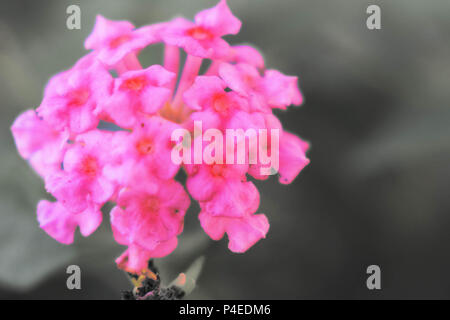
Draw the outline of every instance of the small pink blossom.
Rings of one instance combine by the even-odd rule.
[[[247,182],[245,175],[248,167],[241,165],[222,165],[214,164],[212,165],[202,165],[188,170],[189,174],[187,185],[190,194],[200,203],[201,211],[199,218],[202,226],[206,233],[214,240],[218,240],[222,238],[225,232],[228,234],[230,250],[234,252],[244,252],[255,243],[266,235],[269,225],[266,217],[261,214],[257,215],[253,215],[259,206],[260,200],[259,193],[252,182]]]
[[[158,24],[151,26],[147,26],[135,29],[134,25],[127,21],[115,21],[109,20],[100,15],[97,15],[94,29],[85,42],[85,48],[96,50],[98,58],[101,62],[111,67],[115,66],[130,54],[138,53],[143,48],[153,43],[160,41],[160,32],[162,25]]]
[[[235,181],[230,183],[227,188],[223,188],[216,194],[212,200],[204,202],[200,202],[201,210],[199,217],[202,227],[209,236],[214,240],[220,240],[226,232],[229,239],[229,248],[231,251],[241,253],[246,251],[259,240],[265,237],[269,228],[268,220],[264,214],[254,214],[259,206],[259,194],[256,188],[251,182],[239,181]]]
[[[107,141],[112,139],[112,133],[108,133],[100,131],[92,131],[79,136],[65,154],[63,162],[63,170],[46,177],[46,188],[51,193],[70,211],[75,213],[83,211],[93,204],[101,206],[111,198],[114,193],[116,187],[114,183],[106,177],[103,171],[103,167],[111,161]]]
[[[284,109],[291,104],[299,105],[304,101],[298,88],[297,81],[297,77],[284,75],[278,71],[274,70],[266,70],[263,77],[259,73],[256,67],[249,64],[242,63],[235,65],[225,63],[220,65],[219,73],[221,77],[230,88],[240,94],[249,98],[252,109],[256,111],[271,112],[271,108],[277,108]]]
[[[117,206],[111,211],[111,223],[115,240],[120,244],[129,246],[127,257],[128,269],[140,270],[144,268],[148,259],[147,253],[152,257],[160,257],[169,254],[176,246],[176,236],[182,232],[184,216],[190,202],[189,198],[181,185],[175,181],[169,180],[167,181],[160,181],[157,192],[152,188],[148,189],[142,188],[135,189],[131,188],[121,191],[117,200]],[[123,259],[119,258],[119,262]]]
[[[184,100],[187,106],[196,111],[202,111],[208,109],[212,110],[222,117],[229,117],[233,111],[238,109],[247,110],[246,100],[241,98],[234,92],[225,92],[226,83],[216,76],[198,76],[191,88],[184,93]]]
[[[113,140],[115,146],[112,154],[121,158],[121,165],[114,169],[119,180],[125,181],[123,176],[130,174],[129,168],[133,168],[134,166],[143,165],[150,172],[154,175],[162,179],[169,179],[174,177],[180,166],[171,161],[171,153],[173,146],[171,139],[171,133],[176,129],[180,127],[176,124],[160,117],[151,117],[149,118],[143,118],[131,133],[116,135]]]
[[[202,209],[213,216],[220,216],[240,218],[253,213],[258,209],[260,202],[260,195],[255,185],[251,182],[244,180],[231,180],[229,179],[214,195],[209,201],[201,202]]]
[[[228,247],[232,252],[241,253],[245,252],[257,242],[266,236],[269,229],[269,224],[266,216],[263,214],[250,215],[242,218],[233,218],[209,215],[207,212],[202,211],[199,216],[202,227],[209,236],[214,240],[220,240],[226,232],[229,239],[229,243]]]
[[[195,23],[183,18],[177,18],[171,21],[163,32],[163,39],[165,43],[183,48],[188,54],[204,58],[215,58],[226,57],[229,53],[230,48],[227,42],[220,37],[229,34],[238,34],[242,23],[231,12],[225,0],[221,0],[215,7],[201,11],[195,17]]]
[[[81,133],[94,128],[98,125],[99,121],[97,114],[111,93],[113,80],[107,70],[103,68],[99,62],[93,62],[92,64],[86,63],[80,64],[69,70],[61,73],[53,77],[48,83],[44,93],[44,97],[37,111],[40,116],[56,130],[63,130],[67,128],[74,133]]]
[[[190,120],[195,121],[201,121],[203,125],[203,129],[214,128],[222,129],[231,128],[240,128],[245,130],[248,128],[257,128],[261,121],[260,115],[256,113],[250,113],[248,102],[246,99],[235,92],[225,92],[226,86],[225,82],[216,76],[198,76],[192,86],[184,94],[184,101],[186,106],[197,112],[190,114]]]
[[[124,128],[132,128],[143,116],[156,114],[170,98],[171,92],[166,86],[173,80],[175,74],[166,70],[162,67],[158,65],[154,65],[146,69],[127,72],[115,80],[115,87],[112,95],[105,108],[105,110],[118,125]]]
[[[64,244],[69,244],[73,243],[76,228],[79,227],[81,234],[86,237],[93,233],[101,223],[102,219],[102,214],[98,206],[94,205],[87,207],[84,211],[77,213],[70,212],[60,202],[50,202],[46,200],[41,200],[38,205],[37,211],[37,215],[40,227],[48,234],[56,240]]]
[[[242,190],[239,188],[234,189],[235,185],[231,183],[236,182],[240,182],[246,179],[245,175],[248,169],[248,165],[238,165],[216,164],[209,165],[203,164],[201,165],[192,165],[188,172],[189,175],[186,184],[189,192],[197,201],[207,201],[224,189],[228,189],[232,193],[224,192],[230,196],[230,201],[234,200],[233,196],[237,196]],[[228,188],[227,184],[231,184]]]
[[[68,130],[59,132],[55,130],[47,123],[38,117],[34,110],[28,110],[20,115],[14,122],[11,128],[16,145],[20,155],[25,159],[30,161],[31,166],[43,177],[48,174],[59,170],[69,136]]]

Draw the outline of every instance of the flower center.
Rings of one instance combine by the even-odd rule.
[[[109,44],[110,48],[115,49],[121,45],[122,44],[130,40],[132,38],[128,35],[124,35],[117,37],[112,40],[111,40]]]
[[[139,91],[143,89],[146,84],[146,78],[143,76],[139,76],[137,77],[131,78],[126,80],[121,84],[121,88],[133,91]]]
[[[220,177],[224,175],[225,171],[225,169],[224,165],[219,164],[215,164],[211,166],[210,169],[211,174],[216,177]]]
[[[230,105],[229,104],[229,100],[225,93],[216,93],[213,97],[212,106],[213,104],[213,109],[217,112],[223,115],[227,114],[229,110]]]
[[[160,203],[158,199],[154,197],[149,197],[151,198],[146,199],[143,205],[144,208],[143,208],[145,212],[157,213],[158,212],[160,207]]]
[[[213,34],[208,30],[201,26],[196,26],[187,30],[186,33],[189,36],[197,40],[210,40],[214,38],[214,34]]]
[[[81,88],[69,92],[67,95],[68,103],[68,105],[72,107],[76,107],[84,105],[87,101],[90,95],[89,89]]]
[[[88,156],[84,158],[81,164],[81,169],[80,171],[84,174],[92,177],[96,175],[98,170],[98,165],[97,161],[94,157],[90,156]]]
[[[244,81],[249,87],[254,88],[257,86],[257,79],[251,75],[248,74],[244,76]]]
[[[150,154],[152,151],[153,147],[153,143],[151,139],[149,138],[144,138],[140,140],[139,140],[136,145],[136,148],[139,154],[144,155]]]

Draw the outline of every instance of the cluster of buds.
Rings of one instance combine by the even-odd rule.
[[[225,0],[221,0],[215,7],[198,12],[193,21],[182,18],[137,28],[128,21],[112,21],[98,15],[93,31],[85,41],[85,47],[90,51],[71,68],[52,77],[45,88],[43,100],[37,109],[26,111],[15,120],[12,131],[19,153],[45,181],[46,189],[56,201],[41,200],[37,207],[37,216],[41,228],[60,243],[69,244],[73,242],[76,228],[86,237],[94,232],[102,222],[101,208],[108,202],[116,203],[110,214],[114,239],[128,248],[116,261],[120,268],[135,273],[146,268],[149,259],[169,255],[177,246],[177,237],[182,233],[184,216],[190,204],[190,197],[199,202],[201,210],[199,217],[202,228],[215,241],[227,234],[231,252],[244,252],[266,235],[270,226],[264,213],[256,214],[260,201],[259,192],[248,178],[267,179],[270,174],[278,174],[280,183],[289,184],[309,162],[305,155],[309,145],[293,134],[286,132],[272,110],[302,104],[302,96],[298,88],[297,77],[285,75],[275,70],[266,69],[261,54],[249,45],[231,46],[221,37],[239,32],[241,23],[231,12]],[[139,51],[156,43],[164,43],[164,65],[142,66],[138,58]],[[230,140],[221,135],[232,129],[245,131],[245,135]],[[257,155],[247,146],[255,136],[259,141]],[[187,176],[185,187],[174,178],[183,169]],[[180,50],[185,50],[186,58],[180,73]],[[215,134],[197,134],[199,126]],[[251,132],[276,132],[268,137]],[[205,154],[211,155],[208,161],[196,161]],[[228,161],[230,156],[244,161]],[[244,153],[237,151],[244,144]],[[276,161],[267,162],[267,157]]]

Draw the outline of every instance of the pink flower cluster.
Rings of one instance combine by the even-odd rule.
[[[43,99],[38,109],[26,111],[17,118],[12,126],[12,132],[19,152],[45,181],[46,190],[55,198],[54,202],[43,200],[36,206],[39,224],[49,235],[64,244],[72,244],[77,226],[84,237],[96,231],[102,220],[101,208],[107,201],[116,203],[110,214],[114,239],[128,248],[117,260],[119,267],[134,273],[144,269],[149,259],[168,255],[176,248],[178,235],[182,232],[184,216],[190,204],[190,198],[183,185],[174,179],[181,167],[187,174],[186,188],[192,198],[199,202],[201,210],[199,218],[202,227],[212,239],[219,240],[227,233],[231,252],[244,252],[266,235],[270,226],[265,214],[256,214],[260,200],[259,192],[248,178],[267,179],[260,172],[261,164],[208,164],[178,165],[171,161],[171,151],[179,142],[170,140],[172,132],[180,127],[193,131],[193,121],[202,121],[204,127],[222,130],[229,128],[280,129],[278,177],[283,184],[289,184],[309,162],[305,155],[309,145],[296,136],[282,130],[282,125],[272,112],[274,108],[285,109],[290,105],[301,105],[302,97],[297,85],[297,77],[287,76],[275,70],[266,70],[261,53],[249,46],[231,46],[221,37],[239,32],[241,23],[231,12],[225,0],[221,0],[216,6],[198,13],[193,22],[180,17],[168,22],[136,28],[128,21],[112,21],[98,15],[92,34],[85,40],[85,48],[91,50],[71,68],[52,77],[46,86]],[[165,44],[164,65],[141,66],[138,55],[143,48],[156,43]],[[179,77],[180,49],[186,51],[186,59]],[[209,67],[199,74],[202,63]]]

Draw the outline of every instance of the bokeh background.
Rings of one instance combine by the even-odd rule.
[[[374,0],[229,0],[232,10],[243,22],[241,34],[227,39],[232,43],[250,42],[263,52],[267,66],[298,77],[307,102],[301,107],[278,113],[286,128],[311,142],[311,163],[290,186],[280,186],[275,178],[257,184],[262,196],[260,211],[268,215],[272,226],[267,237],[242,256],[227,251],[227,239],[215,243],[204,234],[197,220],[198,207],[193,204],[186,218],[185,231],[174,254],[157,262],[165,280],[169,280],[184,270],[200,255],[206,259],[197,287],[189,298],[208,299],[302,299],[450,298],[450,81],[450,2],[413,0],[380,1]],[[197,11],[214,5],[216,1],[196,0],[130,1],[3,0],[0,6],[0,298],[73,299],[119,299],[120,291],[131,288],[127,278],[115,267],[114,258],[124,249],[113,241],[106,212],[104,225],[88,239],[77,236],[75,245],[67,246],[59,245],[38,228],[34,210],[39,199],[47,197],[43,183],[17,154],[9,128],[16,116],[22,111],[39,105],[44,87],[50,76],[70,66],[84,54],[83,41],[92,29],[96,13],[111,19],[128,19],[138,26],[168,19],[179,14],[192,18]],[[382,291],[369,291],[366,287],[366,267],[372,264],[380,265],[382,273]],[[382,30],[371,31],[366,28],[366,7],[377,3],[382,9]],[[66,7],[71,4],[79,4],[82,12],[82,30],[66,30]],[[66,266],[78,264],[82,271],[82,290],[69,291],[66,287]],[[143,51],[144,63],[162,63],[161,46]]]

